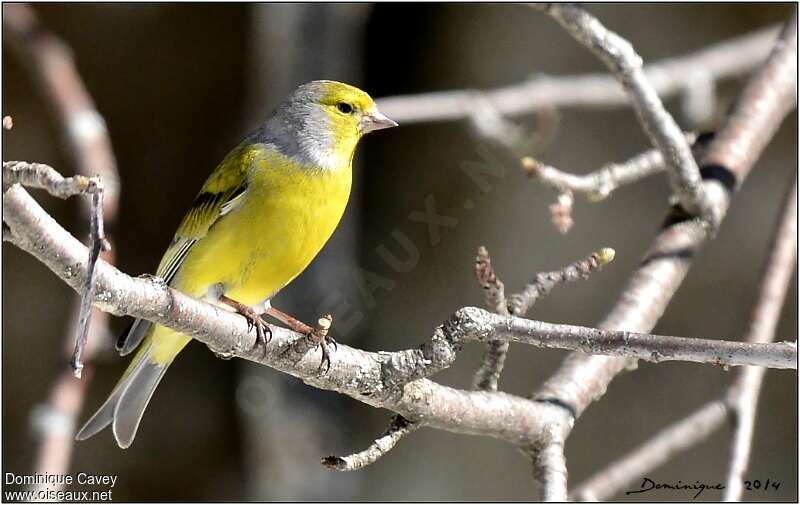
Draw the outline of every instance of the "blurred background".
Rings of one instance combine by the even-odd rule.
[[[71,46],[77,66],[108,127],[121,174],[120,215],[109,231],[120,269],[134,275],[153,271],[187,206],[214,165],[296,85],[317,78],[343,80],[362,87],[375,97],[461,88],[489,88],[518,82],[537,72],[552,75],[605,71],[600,62],[545,15],[516,5],[220,4],[42,4],[34,6],[43,23]],[[368,350],[397,350],[419,345],[455,308],[483,303],[471,270],[478,245],[486,244],[508,292],[518,291],[538,271],[556,269],[605,245],[617,249],[616,261],[587,281],[561,287],[535,306],[531,318],[592,326],[606,313],[663,220],[669,192],[665,177],[654,177],[623,189],[599,204],[577,199],[574,228],[564,236],[553,227],[548,209],[556,193],[526,179],[513,156],[477,136],[466,121],[406,125],[365,139],[357,155],[354,192],[343,224],[310,269],[272,302],[307,322],[331,310],[338,341]],[[378,462],[358,472],[336,473],[320,466],[319,457],[361,450],[386,428],[390,414],[334,393],[313,389],[288,376],[238,360],[221,361],[196,341],[175,362],[149,407],[133,447],[120,451],[108,431],[75,446],[71,470],[120,475],[113,494],[115,500],[377,500],[532,500],[538,495],[528,462],[511,444],[422,428]],[[797,168],[797,116],[792,112],[738,194],[718,236],[703,251],[655,331],[662,334],[738,339],[744,331],[765,250],[785,190]],[[30,420],[67,364],[63,351],[78,296],[42,265],[13,246],[2,245],[3,469],[18,474],[33,472],[38,441]],[[621,375],[579,421],[566,446],[571,484],[576,484],[669,424],[723,393],[734,375],[715,367],[679,363],[641,364],[638,371]],[[594,5],[590,9],[609,27],[629,39],[647,62],[682,54],[789,18],[790,4]],[[630,108],[561,109],[553,139],[536,156],[561,169],[582,173],[641,152],[649,145]],[[797,373],[770,370],[761,395],[749,478],[781,482],[777,492],[744,492],[746,501],[797,501]],[[3,160],[43,161],[70,175],[75,168],[60,147],[58,127],[26,68],[3,40],[3,113],[14,116],[15,129],[3,133]],[[725,482],[731,429],[727,427],[650,475],[656,481]],[[500,389],[526,396],[557,368],[566,352],[512,345]],[[103,401],[127,363],[109,351],[99,355],[80,422]],[[78,237],[85,238],[89,223],[76,200],[61,201],[36,193],[45,208]],[[435,377],[443,383],[468,389],[484,348],[468,346],[454,367]],[[480,162],[487,152],[506,168],[485,194],[461,171],[463,163]],[[441,229],[441,241],[432,245],[426,225],[407,219],[433,196],[438,213],[456,217],[457,225]],[[709,128],[717,126],[745,79],[720,82]],[[794,280],[777,333],[778,340],[797,335],[797,292]],[[406,258],[397,231],[409,237],[420,257],[410,271],[399,273],[387,265],[386,254]],[[688,496],[653,493],[617,499],[689,500]],[[666,102],[684,127],[689,127],[676,98]],[[114,337],[129,323],[123,318],[112,319]],[[532,115],[518,118],[529,129],[542,119]],[[699,500],[719,500],[720,493],[706,491]],[[469,211],[461,204],[467,197],[475,202]]]

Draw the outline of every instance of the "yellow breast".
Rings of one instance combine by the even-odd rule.
[[[251,175],[246,198],[240,206],[221,218],[191,250],[174,282],[175,287],[197,297],[203,296],[212,285],[222,282],[227,296],[248,305],[254,305],[272,296],[304,270],[329,239],[339,222],[346,206],[350,193],[352,173],[349,163],[338,169],[318,169],[302,167],[277,152],[271,151],[257,161]]]

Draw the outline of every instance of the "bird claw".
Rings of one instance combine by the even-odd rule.
[[[266,345],[272,340],[272,333],[271,329],[258,313],[255,312],[252,308],[242,305],[236,307],[237,312],[247,320],[248,329],[248,333],[255,327],[257,338],[252,348],[253,349],[257,348],[260,344],[263,348],[263,352],[262,357],[266,357],[267,351]]]
[[[323,365],[326,365],[324,374],[330,370],[331,364],[330,356],[331,352],[328,347],[332,345],[334,353],[338,349],[338,345],[334,339],[325,335],[317,346],[321,349],[322,355],[318,369],[318,371],[322,371]]]
[[[274,317],[302,336],[292,342],[280,355],[284,356],[291,351],[300,358],[310,351],[320,348],[322,355],[318,368],[318,372],[325,368],[325,374],[330,370],[331,366],[330,352],[338,350],[338,344],[329,334],[332,322],[332,316],[328,314],[318,319],[317,324],[312,327],[273,307],[268,307],[266,314]]]

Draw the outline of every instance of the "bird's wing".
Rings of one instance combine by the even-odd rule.
[[[248,170],[256,158],[262,157],[264,146],[257,144],[239,146],[228,154],[206,181],[181,223],[170,245],[162,258],[156,273],[166,284],[171,284],[185,259],[195,243],[205,237],[209,229],[222,217],[230,212],[243,202],[248,188]],[[117,349],[121,355],[126,355],[136,348],[146,335],[151,325],[147,320],[136,319],[117,341]]]
[[[242,202],[247,189],[247,180],[245,176],[236,186],[214,191],[202,190],[197,196],[178,229],[170,245],[161,260],[156,275],[164,280],[167,284],[171,283],[184,260],[195,243],[203,238],[211,227],[223,216],[231,211]]]

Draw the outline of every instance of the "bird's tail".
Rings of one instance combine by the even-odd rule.
[[[76,440],[84,440],[94,435],[111,424],[116,441],[121,448],[126,448],[130,446],[135,436],[146,407],[172,360],[154,360],[155,345],[152,330],[139,349],[134,358],[106,401],[81,429],[76,436]],[[152,329],[157,331],[158,327]]]

